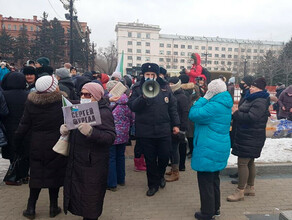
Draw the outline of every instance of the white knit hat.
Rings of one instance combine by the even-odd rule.
[[[219,79],[214,79],[216,80],[212,80],[208,85],[208,91],[210,91],[216,94],[223,92],[225,92],[227,89],[226,83],[223,80]]]
[[[122,78],[121,73],[119,72],[115,72],[110,76],[113,77],[119,78],[120,81]]]
[[[37,92],[44,93],[50,93],[55,91],[58,85],[58,80],[54,77],[56,76],[50,75],[45,75],[47,76],[43,76],[38,79],[37,80],[35,84],[35,89],[36,87]]]

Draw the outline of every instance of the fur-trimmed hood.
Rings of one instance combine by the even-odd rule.
[[[61,91],[54,91],[56,92],[48,93],[41,93],[33,92],[28,95],[28,100],[32,102],[33,104],[38,105],[45,105],[54,103],[63,101],[62,100],[62,95],[66,97],[67,96],[66,93],[65,93]]]
[[[190,83],[182,84],[181,83],[181,88],[185,90],[192,89],[196,88],[195,87],[195,84],[191,82]]]

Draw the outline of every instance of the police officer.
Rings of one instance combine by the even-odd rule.
[[[148,196],[153,196],[158,191],[159,187],[164,188],[166,183],[165,182],[164,175],[170,154],[171,138],[171,133],[175,134],[179,134],[179,127],[180,123],[177,111],[177,101],[166,82],[159,77],[159,65],[152,63],[146,63],[142,65],[142,70],[143,76],[140,82],[132,88],[132,94],[129,99],[128,104],[131,110],[136,113],[135,118],[136,137],[139,138],[145,157],[147,170],[148,190],[146,194]],[[159,94],[153,98],[147,98],[142,91],[142,84],[149,80],[154,80],[160,84]]]

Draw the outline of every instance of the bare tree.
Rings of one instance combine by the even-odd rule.
[[[118,62],[118,55],[116,47],[114,41],[110,41],[110,45],[109,46],[104,48],[102,47],[98,48],[98,50],[95,64],[98,71],[103,72],[108,74],[112,74],[114,72]]]

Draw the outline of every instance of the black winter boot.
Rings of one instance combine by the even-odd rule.
[[[54,218],[56,216],[61,213],[61,209],[62,208],[58,207],[58,202],[57,200],[55,201],[50,201],[50,218]]]
[[[23,216],[29,219],[35,219],[35,214],[36,216],[35,211],[36,201],[34,200],[30,200],[30,199],[28,200],[27,209],[23,211]]]

